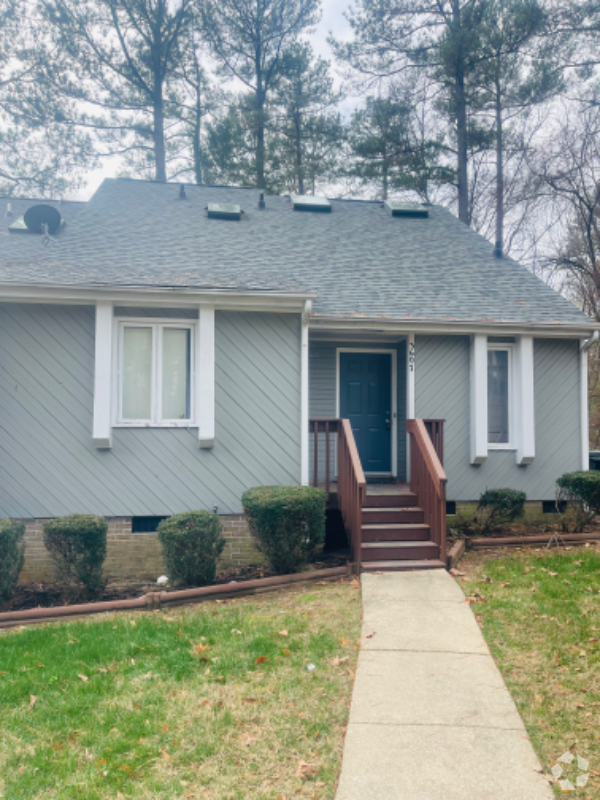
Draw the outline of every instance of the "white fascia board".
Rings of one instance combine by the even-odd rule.
[[[521,336],[518,343],[517,352],[514,367],[514,399],[516,427],[516,442],[517,446],[516,457],[518,465],[525,465],[533,463],[535,456],[535,417],[534,394],[534,349],[532,336]]]
[[[578,338],[591,335],[595,330],[600,330],[600,324],[590,320],[589,324],[578,325],[557,323],[534,323],[475,321],[471,322],[447,320],[412,320],[408,321],[381,318],[329,316],[313,314],[310,322],[311,332],[326,331],[336,331],[341,333],[362,331],[387,335],[393,334],[405,336],[412,332],[417,334],[458,335],[468,335],[479,333],[489,336],[528,335],[543,338]]]
[[[470,460],[472,464],[484,464],[488,454],[488,408],[487,387],[488,373],[487,336],[480,334],[476,334],[471,337],[470,358]]]
[[[580,348],[580,406],[581,428],[582,471],[589,471],[589,411],[588,388],[588,348],[584,346],[584,342],[582,342]]]
[[[112,419],[111,415],[113,336],[113,306],[111,302],[104,301],[96,303],[95,340],[94,387],[93,410],[93,440],[94,446],[100,449],[108,449],[112,447]]]
[[[316,292],[282,292],[278,291],[197,289],[186,287],[131,287],[109,286],[70,286],[45,284],[0,283],[0,301],[7,302],[94,305],[101,301],[112,302],[113,306],[123,306],[197,308],[200,303],[224,310],[238,310],[299,313],[303,311],[305,301],[317,297]]]
[[[205,450],[214,447],[215,434],[215,306],[200,305],[199,310],[199,319],[197,327],[197,335],[196,350],[197,354],[196,369],[196,414],[198,426],[199,446]]]
[[[301,321],[302,326],[301,333],[301,412],[300,416],[301,434],[301,484],[305,486],[309,485],[309,337],[308,333],[310,316],[312,304],[310,300],[306,300]]]

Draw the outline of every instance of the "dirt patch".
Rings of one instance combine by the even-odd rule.
[[[0,612],[16,611],[42,607],[47,608],[84,603],[93,601],[102,602],[137,598],[151,591],[157,591],[157,585],[153,582],[118,580],[109,580],[103,593],[91,599],[83,591],[59,582],[22,584],[16,587],[10,600],[0,606]],[[218,573],[213,585],[220,585],[233,582],[242,582],[276,576],[277,572],[267,566],[247,566],[224,570]],[[321,554],[307,566],[309,570],[327,569],[345,565],[348,560],[347,552]],[[179,585],[176,589],[194,588]]]

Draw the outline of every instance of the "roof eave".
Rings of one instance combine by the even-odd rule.
[[[31,283],[0,282],[0,302],[39,303],[93,305],[100,300],[112,302],[116,305],[142,305],[148,307],[196,307],[200,305],[212,305],[225,310],[304,311],[306,302],[316,298],[317,292],[270,290],[256,290],[162,286],[74,285]]]
[[[337,330],[341,332],[361,330],[373,333],[381,332],[386,334],[395,333],[401,334],[414,333],[444,333],[458,335],[478,332],[499,335],[539,334],[547,337],[580,338],[588,336],[600,328],[600,324],[590,319],[589,323],[544,322],[497,320],[414,319],[397,319],[389,318],[329,315],[312,314],[309,327],[313,331],[333,331]]]

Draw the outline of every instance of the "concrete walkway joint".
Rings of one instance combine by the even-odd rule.
[[[401,573],[362,574],[363,615],[362,646],[358,664],[336,800],[549,800],[554,796],[527,735],[522,719],[492,658],[472,612],[456,582],[442,569]]]

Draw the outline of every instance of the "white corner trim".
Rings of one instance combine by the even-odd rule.
[[[532,336],[521,336],[517,348],[517,356],[514,371],[515,378],[514,383],[515,396],[514,397],[516,429],[516,441],[517,447],[516,456],[517,464],[524,465],[533,463],[535,456],[535,416],[534,393],[534,345]]]
[[[484,464],[488,454],[488,432],[487,365],[488,361],[487,350],[487,336],[482,334],[476,334],[471,337],[470,372],[470,460],[472,464]]]
[[[416,412],[416,386],[415,382],[416,374],[416,354],[415,333],[408,333],[407,339],[406,362],[406,419],[414,419]],[[406,436],[406,465],[405,470],[407,483],[410,484],[411,478],[411,436],[407,431]]]
[[[588,349],[582,341],[580,348],[580,395],[581,437],[582,465],[583,472],[589,470],[589,413],[588,390]]]
[[[112,378],[113,322],[113,303],[105,301],[96,303],[95,340],[94,391],[93,412],[93,442],[95,447],[107,449],[112,447],[112,425],[111,412]]]
[[[309,485],[309,431],[309,323],[312,306],[312,301],[306,299],[301,320],[301,410],[300,418],[301,430],[301,485]]]
[[[197,354],[196,371],[196,415],[198,427],[199,444],[200,448],[209,449],[214,446],[215,436],[215,307],[200,305],[196,347]]]

